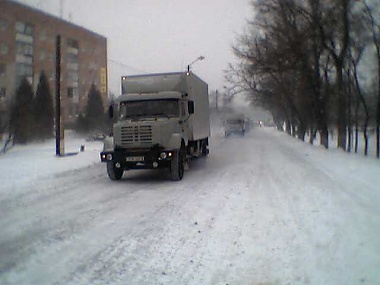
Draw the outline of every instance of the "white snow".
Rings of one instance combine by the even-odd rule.
[[[68,152],[79,151],[80,144],[85,144],[86,150],[74,156],[56,158],[54,141],[17,147],[0,157],[0,284],[267,284],[380,284],[380,189],[379,185],[380,161],[335,150],[326,150],[299,141],[272,128],[254,128],[245,137],[235,136],[224,138],[221,127],[216,119],[213,126],[209,158],[192,161],[181,182],[169,181],[165,171],[129,171],[120,182],[111,182],[106,175],[105,165],[99,162],[100,142],[86,142],[72,134],[68,136],[66,148]]]
[[[98,141],[93,142],[89,142],[80,136],[71,131],[66,131],[64,147],[66,156],[59,157],[55,156],[56,150],[55,140],[53,139],[43,142],[24,145],[18,145],[10,151],[0,156],[0,170],[1,190],[0,195],[5,195],[4,190],[7,190],[15,194],[20,191],[23,186],[32,183],[44,177],[48,177],[54,175],[70,170],[74,170],[83,168],[99,162],[99,153],[102,148],[102,143]],[[80,152],[81,144],[85,146],[85,152]],[[79,155],[71,155],[76,153]]]

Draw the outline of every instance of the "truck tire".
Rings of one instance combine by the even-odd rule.
[[[202,141],[202,146],[201,150],[202,152],[202,156],[207,156],[209,153],[209,149],[208,149],[206,141]]]
[[[184,172],[184,153],[181,149],[180,151],[176,152],[171,162],[170,170],[171,180],[174,181],[179,181],[183,178]]]
[[[112,162],[107,162],[107,173],[110,179],[113,180],[120,180],[122,178],[123,172],[123,168],[116,168],[114,163]]]

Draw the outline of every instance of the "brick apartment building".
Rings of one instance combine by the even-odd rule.
[[[61,19],[25,5],[8,0],[0,0],[0,116],[4,117],[9,109],[11,100],[22,78],[26,76],[32,85],[35,92],[42,70],[48,75],[51,93],[55,94],[56,39],[61,34],[61,96],[64,117],[67,123],[74,122],[79,113],[83,111],[87,103],[87,97],[91,84],[95,83],[101,93],[105,106],[107,98],[107,39],[100,35]]]

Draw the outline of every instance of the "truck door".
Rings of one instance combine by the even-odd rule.
[[[182,125],[182,132],[186,138],[187,136],[188,138],[189,130],[189,114],[187,108],[187,101],[181,100],[181,121],[183,122]]]

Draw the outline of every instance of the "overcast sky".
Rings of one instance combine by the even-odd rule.
[[[236,61],[230,48],[237,35],[242,32],[252,11],[249,0],[103,0],[63,0],[63,18],[105,36],[108,40],[109,76],[109,89],[117,95],[120,91],[120,76],[144,73],[168,72],[185,70],[188,64],[202,55],[205,59],[194,64],[191,69],[209,84],[210,91],[217,89],[222,90],[225,85],[223,71],[228,67],[228,63]],[[60,0],[20,0],[18,1],[38,8],[56,16],[60,16]]]

